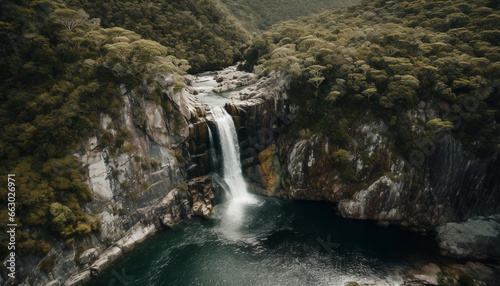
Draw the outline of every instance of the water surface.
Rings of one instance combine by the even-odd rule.
[[[235,88],[224,92],[218,93],[213,92],[213,88],[215,88],[218,84],[215,79],[215,73],[203,73],[196,75],[196,79],[191,85],[198,93],[196,96],[199,100],[207,104],[212,107],[221,106],[225,105],[227,102],[231,102],[231,98],[234,96],[237,97],[239,93],[244,87]]]
[[[400,285],[402,281],[398,271],[420,261],[433,260],[437,255],[435,246],[432,240],[394,228],[382,228],[371,222],[344,219],[335,215],[330,205],[310,202],[295,202],[265,197],[254,196],[250,202],[229,201],[215,207],[216,212],[212,220],[196,219],[183,222],[171,230],[163,231],[147,240],[132,252],[122,258],[89,285],[121,285],[118,278],[125,277],[127,285],[222,285],[344,285],[347,281],[370,282],[382,280],[392,285]]]

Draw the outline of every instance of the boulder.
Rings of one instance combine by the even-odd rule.
[[[431,263],[424,266],[420,269],[413,269],[405,270],[404,272],[405,278],[404,276],[405,285],[411,286],[415,285],[438,285],[438,273],[442,271],[439,266],[435,264]]]
[[[465,222],[455,223],[453,222],[444,224],[436,229],[437,233],[437,239],[443,255],[459,258],[472,259],[500,259],[500,215],[486,217],[480,217],[472,218]]]
[[[81,254],[79,258],[79,261],[81,265],[85,265],[85,264],[89,263],[97,258],[99,254],[99,251],[95,248],[91,248],[89,249],[88,249]]]
[[[94,276],[96,277],[113,262],[124,254],[121,248],[115,246],[108,249],[102,254],[100,256],[98,260],[93,263],[90,267],[90,273]]]
[[[75,286],[84,285],[88,283],[90,281],[91,277],[91,271],[89,270],[85,270],[87,271],[84,271],[72,276],[68,279],[66,281],[64,284],[64,286]]]
[[[218,93],[226,91],[237,88],[237,87],[246,86],[251,84],[257,82],[256,76],[255,74],[242,71],[238,71],[236,66],[232,66],[226,69],[219,71],[215,77],[216,82],[219,83],[213,90],[213,91]]]

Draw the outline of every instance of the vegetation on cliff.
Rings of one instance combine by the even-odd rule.
[[[135,90],[133,101],[146,98],[162,104],[167,112],[178,113],[161,89],[176,85],[176,75],[185,73],[189,66],[186,60],[180,60],[169,54],[167,48],[156,42],[144,39],[137,33],[121,28],[104,28],[100,26],[99,19],[90,17],[84,10],[74,9],[57,1],[26,1],[21,4],[1,2],[0,36],[2,45],[0,52],[0,120],[2,128],[0,143],[0,174],[15,174],[16,192],[16,220],[17,226],[16,255],[43,254],[52,249],[47,242],[54,238],[65,239],[70,246],[78,238],[100,229],[100,219],[84,212],[82,206],[93,199],[93,195],[86,182],[86,172],[82,169],[80,160],[72,155],[81,151],[81,141],[92,136],[97,136],[102,148],[109,147],[111,154],[130,151],[123,143],[128,131],[122,130],[116,134],[105,132],[99,124],[99,113],[106,113],[116,118],[123,106],[119,85],[125,83],[127,88]],[[4,257],[8,237],[2,236],[0,254]],[[6,206],[7,188],[2,188],[0,192],[2,205]],[[7,208],[1,208],[0,221],[6,222],[8,218]],[[173,80],[166,82],[158,80],[158,74],[171,75]],[[0,227],[5,234],[6,224]]]
[[[137,107],[140,100],[149,99],[161,105],[172,121],[185,122],[183,117],[163,90],[180,91],[183,87],[178,74],[224,67],[243,57],[247,63],[242,67],[263,74],[278,70],[286,73],[293,78],[290,90],[292,103],[301,107],[288,135],[305,129],[328,136],[338,147],[330,160],[342,169],[343,178],[356,182],[349,154],[357,122],[369,112],[386,122],[399,150],[408,157],[423,138],[432,138],[436,132],[450,132],[462,141],[470,152],[479,156],[499,151],[500,99],[498,85],[500,77],[500,14],[495,1],[471,0],[365,1],[358,5],[284,23],[255,38],[243,55],[249,35],[219,0],[189,1],[100,1],[70,0],[64,3],[57,0],[28,0],[17,3],[6,1],[0,2],[0,123],[0,174],[16,174],[17,255],[44,254],[51,250],[47,241],[64,238],[69,246],[77,239],[99,229],[99,219],[83,211],[82,206],[93,199],[81,162],[73,154],[80,152],[82,141],[96,135],[101,148],[109,148],[111,153],[130,152],[130,146],[123,146],[129,130],[120,130],[115,134],[100,126],[99,115],[105,113],[116,119],[123,106],[120,85],[124,83],[133,96],[133,121],[139,129],[146,126],[146,111]],[[236,16],[248,15],[241,21],[252,30],[263,29],[277,22],[347,2],[316,1],[304,2],[256,1],[244,4],[235,0],[223,0]],[[413,115],[422,102],[439,111],[439,117],[425,122]],[[384,152],[378,159],[370,158],[374,173],[384,170],[380,163],[390,157]],[[0,255],[5,256],[7,237],[2,235]],[[1,208],[0,221],[8,221],[7,208]],[[6,205],[7,189],[0,190],[1,204]],[[53,261],[48,260],[44,268],[49,271]],[[151,162],[156,170],[159,163]],[[0,228],[5,233],[5,222]]]
[[[419,150],[421,142],[429,142],[438,131],[450,132],[464,143],[466,149],[473,155],[489,155],[500,151],[500,98],[499,94],[500,70],[500,12],[495,1],[446,1],[442,0],[392,1],[370,1],[281,24],[255,38],[244,56],[246,63],[242,68],[252,69],[258,73],[264,74],[280,70],[293,78],[290,90],[292,104],[299,106],[298,117],[289,135],[298,134],[298,130],[305,129],[328,136],[340,148],[347,149],[354,144],[353,135],[360,120],[369,113],[383,119],[390,129],[390,134],[395,140],[397,149],[408,158],[414,150]],[[422,113],[437,109],[438,118],[425,122]]]

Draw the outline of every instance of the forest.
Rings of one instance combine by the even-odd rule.
[[[416,144],[443,132],[450,133],[460,139],[472,156],[484,156],[500,151],[500,98],[499,94],[500,72],[500,14],[494,1],[380,1],[370,1],[281,24],[256,37],[244,56],[246,63],[240,67],[264,75],[271,72],[280,71],[292,77],[292,101],[299,106],[299,119],[294,121],[292,136],[302,129],[326,135],[342,148],[354,143],[349,133],[354,129],[359,119],[369,112],[384,120],[390,128],[390,133],[395,138],[397,150],[408,158],[413,150],[418,149]],[[428,122],[419,122],[416,126],[411,119],[411,111],[416,110],[421,103],[429,103],[440,110],[439,117]]]
[[[241,54],[246,42],[250,39],[250,35],[220,1],[207,0],[199,1],[195,0],[181,1],[177,0],[171,1],[150,0],[144,1],[101,1],[69,0],[68,5],[82,8],[93,17],[101,18],[101,24],[103,28],[121,27],[135,32],[145,39],[152,40],[157,42],[168,49],[170,55],[188,60],[191,67],[189,72],[195,72],[219,69],[227,66],[241,59]]]
[[[320,0],[300,1],[296,0],[282,1],[271,1],[257,0],[253,1],[231,0],[221,0],[230,11],[248,31],[258,34],[260,30],[266,30],[273,25],[284,21],[315,13],[319,13],[324,11],[349,5],[358,2],[357,0]]]
[[[168,48],[154,41],[145,39],[135,32],[119,27],[103,28],[100,24],[100,19],[91,17],[83,9],[74,9],[58,1],[26,1],[20,5],[9,2],[2,2],[0,28],[1,46],[0,81],[1,95],[0,120],[2,127],[0,143],[0,173],[5,174],[16,174],[17,245],[17,254],[21,256],[30,254],[43,255],[52,249],[48,241],[55,238],[64,239],[69,247],[77,238],[99,230],[101,222],[97,216],[84,212],[82,206],[93,199],[93,195],[86,182],[86,175],[79,160],[71,155],[79,150],[84,139],[97,134],[113,153],[127,152],[127,146],[122,146],[128,132],[124,130],[114,136],[102,131],[98,120],[101,111],[115,116],[123,106],[119,97],[119,84],[125,82],[133,89],[138,89],[137,97],[146,97],[161,103],[162,95],[156,77],[158,73],[185,74],[190,67],[186,59],[178,59],[169,53]],[[163,99],[164,107],[175,117],[179,112],[172,109],[169,100]],[[0,211],[1,221],[7,221],[8,216],[7,207]],[[1,188],[2,203],[7,199],[6,188]],[[2,245],[6,246],[8,237],[2,236]],[[145,87],[151,88],[150,92],[141,92]],[[8,248],[2,247],[2,256]]]
[[[286,135],[292,140],[304,129],[327,136],[342,149],[354,143],[350,134],[359,119],[369,112],[387,122],[399,152],[409,157],[419,141],[444,131],[460,139],[470,155],[480,157],[500,151],[500,14],[497,1],[471,0],[362,1],[358,4],[284,22],[278,22],[348,4],[347,2],[313,1],[315,5],[300,0],[284,6],[283,1],[256,1],[244,3],[234,0],[142,1],[26,0],[18,2],[0,1],[0,120],[2,131],[0,135],[0,174],[17,174],[18,255],[34,254],[42,256],[51,249],[50,240],[63,238],[69,247],[78,238],[100,230],[99,217],[83,212],[83,205],[94,199],[80,162],[71,155],[80,149],[82,140],[91,136],[107,136],[104,141],[113,152],[127,152],[123,142],[126,132],[111,136],[101,130],[98,120],[99,113],[117,114],[122,107],[119,97],[119,85],[125,81],[138,95],[161,103],[174,117],[179,115],[154,78],[159,73],[174,74],[177,82],[167,83],[182,88],[181,74],[224,68],[244,59],[240,69],[256,72],[260,77],[278,71],[291,78],[291,102],[299,107],[297,116]],[[415,125],[410,114],[423,102],[439,107],[439,118]],[[2,236],[0,254],[5,257],[7,238]],[[7,221],[7,208],[1,208],[0,221]],[[331,159],[338,162],[348,155],[341,152]],[[6,189],[2,187],[0,193],[2,204],[6,203]],[[261,5],[269,5],[270,9],[260,10]],[[5,223],[0,230],[5,233]]]

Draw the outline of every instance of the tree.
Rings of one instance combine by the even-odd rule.
[[[312,83],[315,88],[315,94],[316,98],[318,97],[319,89],[320,84],[325,80],[325,78],[322,74],[322,73],[325,68],[324,66],[317,65],[313,65],[309,67],[308,66],[307,71],[309,75],[308,83]]]
[[[85,25],[86,25],[92,30],[94,30],[100,27],[101,19],[99,18],[93,18],[85,21]]]
[[[435,118],[431,120],[429,120],[426,124],[426,126],[432,130],[449,130],[453,129],[454,125],[452,122],[448,121],[444,121],[440,118]]]
[[[341,165],[351,161],[353,157],[349,151],[344,149],[339,149],[339,150],[335,152],[331,155],[332,161],[338,164],[342,164]]]
[[[59,8],[61,9],[56,9],[54,12],[54,16],[57,22],[58,22],[65,26],[68,30],[72,31],[75,27],[82,23],[89,18],[89,16],[84,10],[80,9],[76,11],[72,9],[66,8]]]

